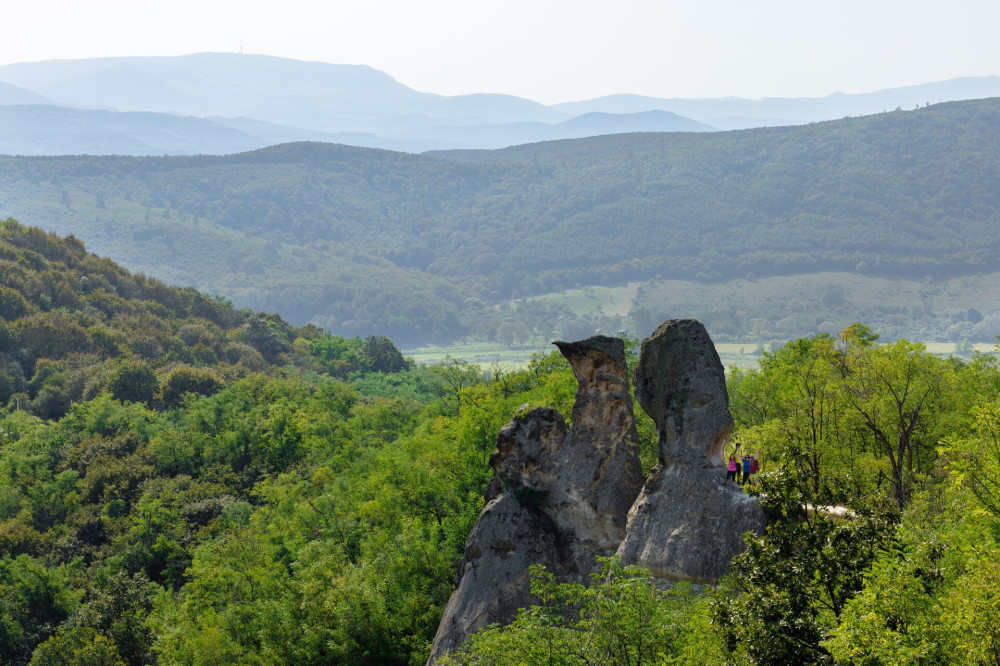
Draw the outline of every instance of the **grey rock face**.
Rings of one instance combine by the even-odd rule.
[[[705,582],[718,580],[727,570],[732,557],[743,550],[742,534],[746,531],[764,532],[765,518],[756,501],[735,488],[725,486],[724,448],[733,425],[725,385],[724,369],[704,326],[695,320],[670,320],[661,325],[642,345],[634,379],[637,399],[656,424],[659,437],[659,460],[629,514],[626,536],[617,552],[624,563],[640,565],[661,577]]]
[[[570,430],[559,412],[545,408],[522,412],[500,430],[490,463],[496,472],[486,491],[486,505],[468,539],[453,594],[446,607],[428,663],[456,648],[472,633],[492,623],[509,624],[518,608],[530,605],[529,566],[542,563],[559,581],[582,580],[596,568],[595,556],[617,553],[624,563],[640,565],[662,578],[713,582],[725,573],[733,556],[743,550],[742,532],[764,530],[764,516],[755,499],[725,485],[724,448],[733,426],[722,364],[702,324],[691,319],[666,321],[642,346],[634,378],[637,398],[656,423],[659,436],[659,461],[642,488],[638,446],[622,340],[600,336],[573,343],[555,342],[579,379]]]
[[[487,503],[467,541],[454,592],[447,605],[433,645],[429,664],[461,644],[471,633],[491,623],[509,623],[517,609],[531,604],[528,567],[539,562],[560,580],[582,580],[597,567],[595,556],[613,554],[624,537],[628,512],[642,485],[637,436],[629,391],[623,344],[620,339],[597,336],[579,342],[555,344],[569,361],[578,380],[572,427],[568,432],[564,418],[555,410],[543,408],[519,414],[499,431],[496,451],[489,460],[496,473],[486,492]]]
[[[563,529],[572,530],[579,545],[601,555],[614,553],[625,534],[628,512],[644,482],[639,456],[639,447],[622,339],[603,336],[595,336],[579,342],[555,342],[557,346],[570,363],[578,382],[572,415],[572,428],[559,457],[558,483],[553,485],[549,505],[556,509],[553,514]],[[587,560],[593,562],[592,554]]]
[[[467,541],[466,550],[460,565],[455,589],[446,606],[433,644],[429,664],[433,664],[438,657],[454,650],[471,634],[493,623],[507,624],[512,620],[517,610],[530,604],[529,579],[529,565],[541,562],[556,575],[566,578],[567,574],[563,565],[565,548],[559,548],[558,530],[545,514],[521,503],[512,493],[502,493],[486,504]]]
[[[657,426],[659,437],[659,465],[683,464],[709,468],[722,467],[724,447],[733,426],[725,383],[725,372],[714,346],[703,325],[695,320],[668,320],[641,344],[639,361],[634,374],[636,398]]]
[[[747,531],[762,533],[765,525],[763,514],[756,500],[736,489],[722,485],[725,474],[722,467],[715,471],[676,465],[655,468],[630,513],[627,534],[618,551],[621,562],[642,566],[659,578],[689,580],[696,582],[716,582],[728,570],[731,559],[743,550],[742,534]]]

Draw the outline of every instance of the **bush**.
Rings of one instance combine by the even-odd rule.
[[[108,388],[115,399],[121,401],[140,402],[150,404],[159,385],[155,373],[150,366],[144,363],[130,361],[123,364],[116,370],[112,372],[109,378]]]
[[[32,308],[20,292],[4,286],[0,286],[0,318],[11,320],[20,318],[30,313]]]
[[[165,406],[170,407],[180,404],[185,394],[190,393],[201,395],[212,395],[224,387],[223,380],[215,373],[209,370],[187,367],[181,367],[171,371],[167,376],[162,385],[162,399]]]

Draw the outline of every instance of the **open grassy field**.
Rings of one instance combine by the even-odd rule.
[[[631,309],[633,301],[640,283],[632,282],[624,286],[614,287],[590,286],[553,293],[527,299],[525,300],[542,302],[547,305],[565,306],[576,315],[608,315],[627,316]]]
[[[465,343],[442,347],[429,346],[403,352],[406,357],[423,364],[435,364],[443,362],[449,357],[477,364],[486,369],[493,365],[498,363],[508,367],[525,367],[533,354],[550,351],[539,347],[519,347],[507,348],[498,343],[480,343]]]
[[[496,343],[482,343],[459,344],[454,346],[428,347],[404,351],[404,355],[421,364],[439,364],[449,357],[478,364],[485,370],[498,363],[507,368],[518,368],[526,366],[533,354],[550,352],[554,347],[529,346],[506,348]],[[716,348],[725,367],[753,367],[759,361],[761,348],[756,341],[716,343]],[[941,356],[958,355],[955,343],[944,342],[923,343],[929,352]],[[996,351],[996,344],[978,343],[972,346],[976,352],[987,353]]]

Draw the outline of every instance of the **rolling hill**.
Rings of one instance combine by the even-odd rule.
[[[635,303],[658,316],[655,283],[674,279],[705,285],[815,274],[859,275],[868,279],[923,281],[970,280],[969,291],[1000,270],[1000,187],[1000,101],[984,99],[801,126],[717,133],[636,133],[540,143],[493,151],[455,151],[418,155],[323,144],[293,144],[227,156],[151,158],[107,157],[0,158],[0,214],[82,238],[93,249],[163,279],[227,295],[240,305],[278,311],[295,323],[313,321],[343,335],[382,333],[405,345],[450,341],[467,335],[496,336],[504,322],[524,325],[520,339],[572,330],[567,312],[531,313],[516,300],[582,286],[651,282]],[[899,319],[893,331],[919,325],[924,337],[943,335],[957,314],[928,300],[899,313],[890,303],[878,316]],[[796,320],[796,330],[851,315],[851,298],[815,296]],[[746,311],[736,290],[716,308],[731,309],[729,335],[760,335],[762,312]],[[769,315],[773,336],[795,334]],[[992,318],[995,306],[986,302],[973,310]],[[632,324],[609,317],[600,327]],[[591,319],[576,323],[593,331]],[[546,316],[556,329],[543,330]]]

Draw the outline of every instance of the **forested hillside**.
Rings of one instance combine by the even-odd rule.
[[[434,368],[412,367],[386,338],[342,339],[310,326],[292,327],[276,316],[242,311],[190,289],[174,289],[87,253],[80,242],[8,221],[0,228],[0,662],[5,664],[416,663],[424,660],[465,539],[479,509],[495,432],[525,401],[568,408],[575,385],[565,366],[553,357],[539,358],[527,372],[511,373],[498,367],[487,384],[479,370],[458,362]]]
[[[663,280],[680,279],[703,285],[820,273],[909,280],[979,279],[1000,272],[1000,231],[995,223],[1000,207],[1000,101],[982,99],[805,126],[704,134],[628,134],[535,144],[498,151],[453,152],[419,156],[325,144],[289,144],[255,152],[221,157],[136,158],[110,157],[0,158],[0,211],[82,238],[97,251],[162,279],[225,295],[241,306],[278,311],[297,324],[311,320],[343,336],[379,332],[408,345],[451,341],[466,335],[493,336],[504,321],[519,321],[517,308],[501,312],[495,307],[508,300],[584,286],[646,281],[653,291]],[[923,301],[905,312],[877,312],[942,335],[957,314]],[[741,298],[734,296],[720,306],[733,308],[733,335],[752,336],[757,313],[740,313]],[[806,319],[814,326],[828,318],[806,301]],[[657,318],[665,305],[651,301],[641,304]],[[565,313],[555,313],[557,333],[571,322]],[[534,318],[526,323],[531,335],[543,335]],[[983,303],[979,316],[992,316],[992,305]]]
[[[555,407],[568,416],[577,382],[558,353],[538,356],[522,371],[495,366],[487,375],[465,363],[416,368],[386,338],[341,338],[270,315],[235,310],[223,301],[128,272],[87,252],[80,242],[8,221],[0,227],[0,659],[11,665],[176,664],[423,664],[468,533],[482,504],[497,430],[525,405]],[[764,356],[759,368],[730,372],[729,390],[736,427],[733,439],[764,456],[759,495],[773,522],[766,536],[752,540],[719,587],[694,595],[686,585],[661,595],[643,572],[610,563],[590,588],[558,585],[534,571],[541,606],[520,616],[510,628],[481,632],[454,661],[471,664],[564,663],[849,663],[875,658],[881,663],[992,664],[1000,652],[1000,525],[998,423],[1000,365],[995,354],[943,360],[904,340],[882,345],[876,333],[857,323],[839,335],[800,339]],[[640,412],[639,429],[647,469],[655,430]],[[561,613],[564,602],[585,609],[579,617]],[[838,515],[817,509],[836,505],[848,510]]]

